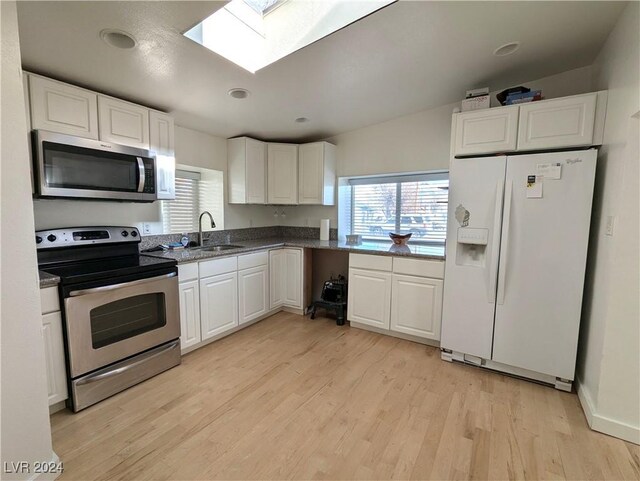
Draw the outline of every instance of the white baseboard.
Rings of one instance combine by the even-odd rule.
[[[632,443],[640,445],[640,426],[634,426],[606,417],[602,416],[597,413],[595,405],[589,393],[584,387],[578,378],[576,381],[578,397],[589,425],[592,430],[616,437]]]

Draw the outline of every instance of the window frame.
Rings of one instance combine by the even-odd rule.
[[[394,232],[400,232],[402,223],[402,183],[442,180],[449,180],[449,170],[438,170],[436,171],[421,172],[402,174],[404,173],[370,176],[350,177],[345,180],[350,189],[349,233],[353,234],[354,226],[356,215],[355,187],[359,185],[367,185],[396,184],[395,200],[396,210]],[[414,244],[438,246],[444,246],[446,242],[446,233],[445,237],[442,241],[428,240],[423,240],[414,235],[410,241]],[[363,240],[371,242],[388,242],[379,238],[362,235]],[[446,211],[448,214],[448,193],[447,196],[447,207]]]

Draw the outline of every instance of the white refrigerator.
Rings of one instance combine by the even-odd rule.
[[[443,359],[461,361],[553,384],[560,389],[570,390],[574,376],[586,262],[597,151],[592,150],[474,158],[454,158],[450,170],[449,204],[441,345]]]

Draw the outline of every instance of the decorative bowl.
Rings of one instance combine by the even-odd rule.
[[[389,236],[395,245],[406,245],[406,244],[411,237],[412,233],[403,234],[391,233],[390,231]]]

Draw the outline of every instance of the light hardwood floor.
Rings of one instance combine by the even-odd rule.
[[[52,416],[54,449],[64,462],[65,471],[61,479],[141,479],[150,480],[233,479],[638,479],[640,475],[640,447],[589,430],[576,395],[471,367],[442,362],[437,349],[344,326],[339,328],[332,320],[320,318],[313,321],[295,314],[281,313],[185,356],[182,365],[75,415],[65,411]]]

